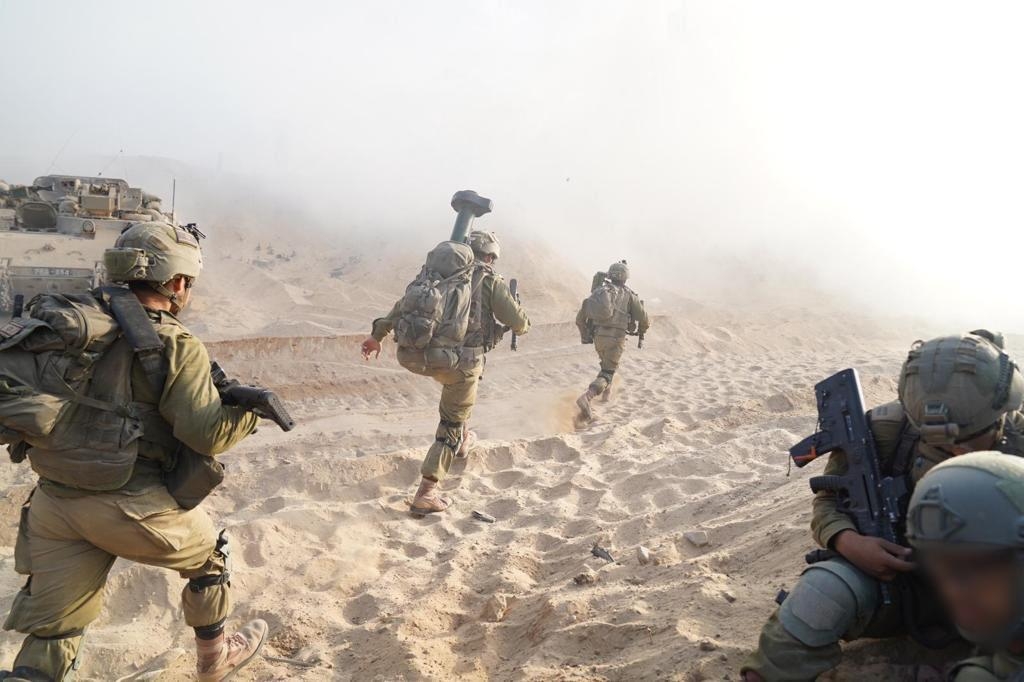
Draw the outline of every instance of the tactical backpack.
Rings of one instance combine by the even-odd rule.
[[[142,430],[141,407],[132,403],[131,368],[135,353],[105,301],[91,294],[69,295],[39,295],[29,304],[25,317],[13,319],[0,329],[0,444],[9,444],[13,460],[20,461],[27,455],[34,470],[44,478],[84,490],[103,491],[118,489],[127,482],[133,471]]]
[[[394,331],[396,342],[400,348],[421,351],[429,349],[456,349],[462,346],[469,330],[473,296],[474,254],[470,247],[463,243],[448,241],[441,243],[430,252],[420,273],[408,286],[400,302],[399,314]]]
[[[630,327],[629,305],[630,301],[630,291],[627,287],[615,284],[610,281],[606,281],[593,290],[583,305],[586,317],[597,328],[610,328],[625,331]]]

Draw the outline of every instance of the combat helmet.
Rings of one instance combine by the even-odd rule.
[[[108,280],[119,283],[138,282],[147,282],[158,292],[176,302],[176,297],[163,285],[179,275],[195,280],[201,272],[202,260],[199,238],[203,236],[194,226],[178,227],[158,222],[141,222],[130,226],[119,236],[113,247],[104,252],[104,263]]]
[[[487,255],[491,255],[497,260],[500,256],[500,243],[496,234],[490,231],[472,231],[469,236],[469,244],[477,258],[481,258]]]
[[[624,284],[628,279],[630,275],[629,269],[626,260],[622,260],[611,265],[608,270],[608,275],[611,280],[619,284]]]
[[[1024,398],[1024,378],[1015,364],[996,342],[999,337],[983,330],[966,334],[942,337],[914,344],[901,370],[898,392],[908,419],[920,431],[923,442],[932,445],[946,445],[968,441],[1001,424],[1003,415],[1019,408]]]
[[[969,641],[999,645],[1024,634],[1024,458],[991,451],[966,454],[949,459],[930,470],[915,487],[908,509],[906,536],[912,547],[924,553],[951,553],[959,551],[984,552],[1013,551],[1017,563],[1018,602],[1015,617],[1001,633],[960,632]]]

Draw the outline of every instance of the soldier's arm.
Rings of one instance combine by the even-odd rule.
[[[820,491],[815,495],[812,505],[811,531],[815,541],[823,548],[831,548],[830,543],[839,533],[845,530],[856,530],[856,526],[849,516],[839,511],[835,493],[830,491]],[[825,475],[841,475],[846,473],[848,468],[846,454],[839,449],[830,454],[824,470]]]
[[[219,394],[211,378],[209,356],[203,344],[189,333],[183,333],[165,339],[168,375],[159,404],[160,415],[172,426],[174,437],[196,452],[207,455],[217,455],[231,448],[255,430],[258,417],[240,407],[222,405]]]
[[[384,317],[375,319],[372,324],[372,329],[371,336],[378,342],[383,341],[393,330],[400,313],[401,299],[394,304],[390,312]]]
[[[637,322],[637,332],[644,335],[650,326],[650,321],[647,313],[638,296],[634,293],[630,298],[630,308],[629,313],[632,319]]]
[[[511,294],[507,285],[502,278],[494,277],[490,300],[492,313],[499,322],[511,328],[516,334],[521,335],[525,334],[529,331],[530,325],[529,319],[522,307]]]
[[[582,304],[576,318],[576,324],[581,334],[582,335],[586,335],[588,331],[588,320],[585,307],[585,300],[583,306]]]

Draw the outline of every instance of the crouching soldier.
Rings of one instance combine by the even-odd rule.
[[[117,557],[177,571],[186,582],[181,594],[185,621],[195,632],[198,680],[223,680],[255,657],[267,634],[267,623],[256,619],[231,636],[224,629],[231,607],[226,538],[219,537],[209,516],[196,506],[221,479],[223,468],[215,459],[254,431],[257,417],[241,408],[224,406],[211,378],[209,357],[204,346],[175,317],[187,306],[201,269],[200,232],[159,223],[139,223],[126,230],[104,257],[108,278],[127,286],[105,286],[86,295],[36,297],[25,315],[0,329],[0,379],[0,395],[20,379],[33,390],[0,403],[0,441],[7,444],[15,462],[27,459],[40,479],[23,511],[16,547],[16,570],[28,577],[6,618],[5,628],[28,634],[5,680],[62,681],[76,668],[85,630],[99,615],[108,574]],[[5,409],[21,399],[22,418]],[[45,368],[35,373],[24,369],[31,366]]]
[[[932,582],[919,575],[909,547],[859,533],[851,517],[844,513],[836,493],[822,489],[813,500],[812,530],[817,543],[835,555],[807,567],[794,588],[760,631],[759,647],[746,661],[740,674],[748,682],[809,681],[838,666],[842,658],[841,642],[865,637],[886,638],[930,632],[950,633],[951,627],[947,613],[942,609]],[[975,451],[998,450],[1006,460],[1024,455],[1024,377],[1002,348],[1002,338],[981,329],[968,334],[942,337],[913,345],[902,367],[899,380],[899,400],[869,410],[868,418],[878,453],[880,472],[885,477],[903,478],[911,491],[928,470],[949,459]],[[848,470],[847,454],[838,449],[830,454],[825,475],[845,475]],[[883,599],[881,585],[891,584],[899,576],[903,589],[890,589],[890,605]],[[951,644],[956,638],[928,636]],[[900,517],[900,530],[907,519]]]

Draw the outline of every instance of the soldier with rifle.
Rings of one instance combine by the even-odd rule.
[[[780,605],[762,629],[758,647],[740,670],[745,681],[812,680],[841,663],[840,641],[908,635],[931,648],[945,648],[958,639],[929,579],[921,575],[904,538],[907,500],[915,485],[928,470],[951,457],[979,450],[996,450],[1009,455],[1024,456],[1024,377],[1003,350],[1001,336],[981,330],[914,344],[900,372],[899,400],[865,411],[856,372],[847,369],[816,386],[820,430],[790,450],[794,463],[801,467],[828,453],[824,475],[810,479],[814,496],[812,532],[821,549],[807,555],[808,565],[791,594],[780,593]]]
[[[185,582],[182,599],[184,621],[194,630],[197,652],[197,679],[203,682],[225,680],[254,658],[268,635],[268,623],[256,618],[232,633],[225,628],[231,605],[228,541],[198,504],[223,480],[224,467],[216,458],[254,432],[259,417],[272,419],[287,431],[293,424],[274,392],[213,376],[206,348],[176,317],[189,304],[202,264],[198,229],[144,221],[127,228],[103,257],[107,273],[113,283],[82,295],[40,295],[0,330],[0,435],[14,462],[28,461],[40,479],[23,509],[15,549],[15,570],[27,577],[24,587],[16,595],[3,628],[27,635],[9,672],[0,672],[0,680],[61,682],[73,675],[87,628],[100,615],[107,576],[118,557],[178,572]]]
[[[588,388],[577,400],[579,411],[578,423],[587,423],[593,419],[592,400],[601,395],[604,401],[608,401],[616,372],[625,349],[627,336],[638,336],[638,348],[642,349],[646,332],[649,328],[650,321],[643,304],[638,295],[625,285],[630,273],[625,260],[612,264],[607,272],[598,272],[593,279],[591,293],[583,302],[576,320],[583,344],[593,343],[599,357],[600,371]]]

